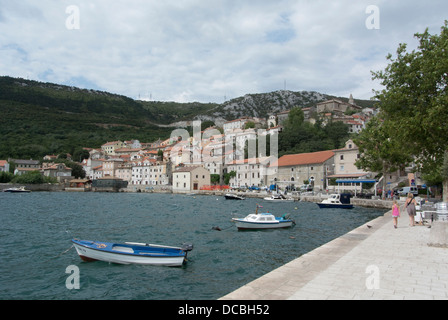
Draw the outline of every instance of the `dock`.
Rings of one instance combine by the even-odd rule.
[[[379,217],[332,241],[284,265],[224,296],[219,300],[448,300],[448,248],[447,243],[448,223],[440,221],[428,222],[423,225],[409,226],[409,215],[402,208],[397,229],[394,229],[390,211],[383,216]]]

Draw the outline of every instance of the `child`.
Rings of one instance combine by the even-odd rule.
[[[396,200],[394,200],[393,203],[392,210],[392,214],[394,227],[396,230],[398,222],[398,217],[400,217],[400,209],[398,205]]]

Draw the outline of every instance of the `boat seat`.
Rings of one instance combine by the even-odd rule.
[[[129,247],[118,246],[114,246],[113,245],[112,250],[126,253],[134,253],[134,250],[133,249]]]

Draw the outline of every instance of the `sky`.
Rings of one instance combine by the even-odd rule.
[[[315,91],[325,94],[347,97],[352,94],[355,99],[370,99],[381,86],[377,80],[373,81],[371,71],[383,70],[387,65],[387,53],[394,54],[400,43],[406,43],[411,51],[418,46],[414,33],[423,33],[427,27],[432,34],[438,34],[448,16],[448,0],[417,1],[413,0],[271,0],[94,0],[0,0],[0,75],[61,84],[125,95],[134,99],[162,101],[220,103],[246,94],[270,92],[279,90],[304,91]]]

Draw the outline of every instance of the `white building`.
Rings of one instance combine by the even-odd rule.
[[[239,187],[244,186],[248,187],[252,186],[256,186],[260,187],[268,184],[267,177],[268,179],[268,169],[271,163],[272,157],[263,157],[261,158],[255,158],[240,160],[236,160],[232,162],[227,165],[227,172],[229,173],[233,171],[236,173],[236,176],[231,178],[229,182],[231,187]]]
[[[131,183],[134,185],[145,185],[150,186],[165,185],[169,185],[169,177],[167,173],[167,167],[166,163],[157,161],[154,159],[146,158],[133,162],[132,169],[132,174]]]
[[[190,167],[181,167],[176,169],[173,173],[173,192],[182,193],[188,193],[194,191],[199,191],[202,187],[206,185],[210,185],[210,172],[201,166],[192,166]]]

